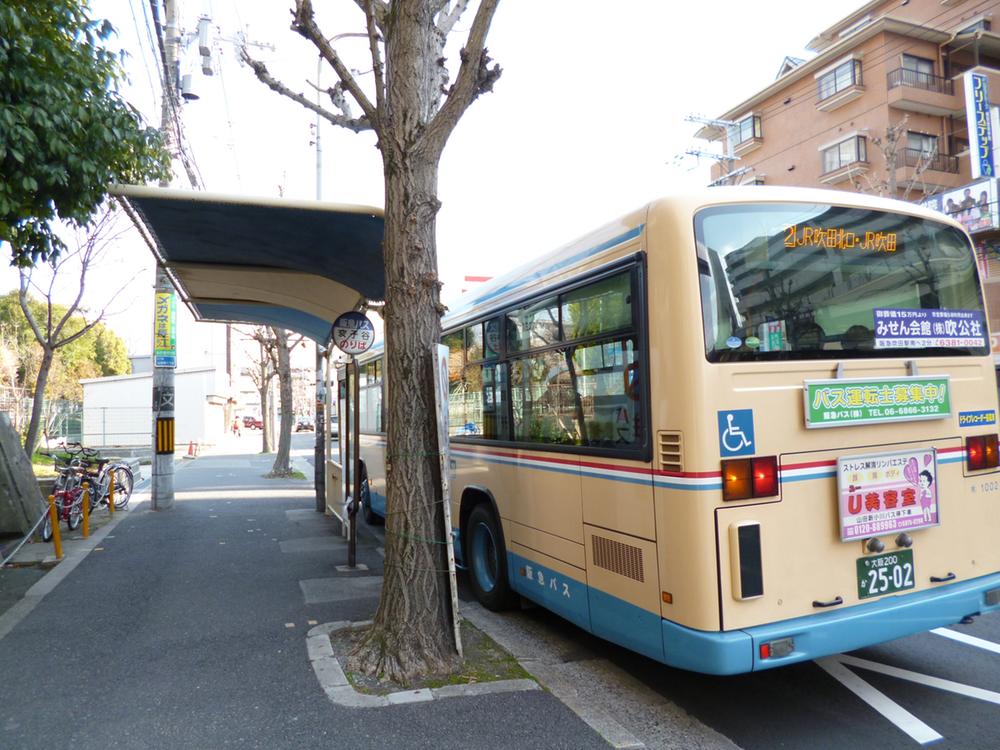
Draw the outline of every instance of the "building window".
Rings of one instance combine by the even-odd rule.
[[[750,115],[738,121],[735,126],[735,140],[736,144],[743,143],[755,138],[762,138],[761,115]]]
[[[818,78],[819,101],[821,101],[830,97],[853,86],[862,86],[862,72],[861,61],[852,59],[845,62]]]
[[[914,72],[930,76],[934,76],[934,63],[932,60],[908,54],[902,54],[902,65],[903,69]]]
[[[867,161],[866,139],[861,136],[855,136],[822,150],[823,173],[833,172],[853,163]]]
[[[917,151],[921,154],[928,155],[933,155],[938,153],[938,138],[935,136],[909,131],[907,134],[907,150]]]

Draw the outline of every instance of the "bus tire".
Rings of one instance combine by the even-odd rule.
[[[361,508],[364,520],[370,526],[376,526],[384,524],[384,519],[378,514],[373,511],[371,505],[371,495],[370,488],[367,476],[363,475],[360,493]]]
[[[480,503],[474,507],[469,516],[463,536],[465,540],[465,550],[470,583],[477,600],[485,607],[493,611],[499,611],[512,607],[517,597],[510,587],[507,572],[506,552],[500,525],[495,515],[486,503]]]

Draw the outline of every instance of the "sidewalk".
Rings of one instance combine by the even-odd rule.
[[[175,508],[153,514],[138,496],[89,552],[60,563],[29,591],[32,607],[11,625],[11,612],[29,605],[19,604],[0,617],[0,674],[4,675],[4,701],[0,703],[0,747],[146,748],[285,747],[420,748],[597,748],[609,745],[549,692],[539,690],[456,698],[374,709],[345,708],[330,702],[316,677],[306,647],[307,632],[324,622],[369,620],[377,606],[383,564],[376,541],[362,534],[357,558],[368,570],[338,570],[346,561],[346,547],[332,520],[314,511],[312,481],[265,480],[273,455],[211,455],[177,464]]]

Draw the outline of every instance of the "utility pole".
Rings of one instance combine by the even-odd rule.
[[[170,509],[174,502],[175,400],[174,369],[176,365],[176,294],[164,267],[158,265],[156,275],[154,313],[152,395],[152,451],[151,508],[156,511]],[[161,131],[164,135],[168,152],[182,144],[174,143],[173,113],[179,105],[176,94],[178,28],[177,21],[177,0],[163,0],[164,16],[163,48],[165,60],[161,117]],[[170,179],[160,181],[160,187],[169,187]]]

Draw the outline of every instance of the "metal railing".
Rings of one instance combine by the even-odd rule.
[[[904,86],[950,95],[954,95],[954,84],[952,80],[931,74],[909,69],[902,68],[891,71],[887,75],[887,83],[890,90],[897,87]]]
[[[911,167],[926,166],[927,169],[940,172],[959,173],[959,159],[955,156],[936,153],[932,154],[920,149],[905,148],[902,152],[902,166]]]

